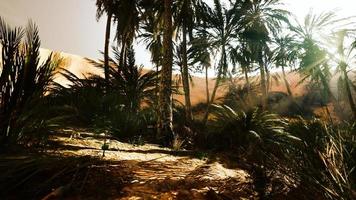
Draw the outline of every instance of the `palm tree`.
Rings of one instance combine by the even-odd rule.
[[[303,24],[298,22],[296,26],[291,26],[291,30],[295,32],[301,49],[300,60],[298,71],[304,75],[304,76],[300,82],[303,82],[307,80],[321,88],[320,92],[325,99],[330,99],[333,103],[338,114],[342,113],[342,109],[336,99],[329,86],[329,82],[331,77],[330,68],[330,60],[327,51],[324,47],[325,46],[323,40],[329,41],[331,35],[329,30],[337,31],[340,26],[340,22],[345,21],[342,19],[337,19],[334,12],[327,12],[317,15],[311,12],[305,17]]]
[[[331,78],[330,65],[329,60],[327,55],[327,51],[311,40],[306,40],[302,43],[303,47],[303,51],[301,55],[300,62],[299,72],[304,75],[302,79],[301,79],[300,83],[309,80],[313,84],[321,88],[321,93],[325,100],[331,98],[334,103],[336,103],[336,99],[330,89],[329,84]]]
[[[173,140],[174,136],[173,127],[172,100],[172,76],[173,54],[173,43],[172,38],[173,34],[172,15],[172,4],[173,6],[172,0],[164,0],[164,11],[163,18],[164,22],[163,25],[164,29],[163,34],[163,57],[161,75],[160,85],[159,92],[159,102],[158,100],[160,111],[158,118],[158,137],[164,137],[164,142],[169,145]]]
[[[126,54],[129,52],[125,51],[131,46],[136,36],[136,34],[140,27],[141,20],[144,20],[146,16],[149,12],[147,9],[148,3],[154,4],[156,2],[149,0],[144,1],[142,0],[129,1],[125,0],[116,0],[116,8],[114,16],[113,16],[117,26],[116,29],[116,38],[117,42],[121,45],[120,68],[118,69],[125,67],[127,58]]]
[[[202,6],[203,2],[200,0],[183,0],[181,1],[175,1],[173,9],[175,22],[175,28],[176,26],[179,32],[180,29],[182,38],[181,45],[181,54],[182,58],[181,67],[183,88],[185,96],[186,118],[189,123],[193,119],[191,108],[190,93],[189,74],[188,65],[187,44],[188,44],[187,37],[188,33],[191,39],[192,38],[194,26],[196,25],[199,17],[198,13],[199,13],[198,9]]]
[[[295,63],[299,53],[298,45],[295,39],[292,35],[286,34],[288,35],[278,36],[274,37],[273,43],[277,46],[272,50],[273,54],[273,60],[278,68],[280,67],[282,71],[282,78],[286,87],[288,95],[291,97],[293,96],[292,91],[290,87],[290,85],[286,77],[285,67],[287,67],[292,64]]]
[[[97,10],[96,17],[98,21],[103,15],[105,13],[107,14],[106,29],[105,35],[104,54],[104,71],[105,79],[108,84],[109,80],[109,51],[110,39],[111,25],[113,16],[116,11],[118,3],[118,1],[116,0],[96,0],[96,4]]]
[[[252,60],[252,53],[248,47],[248,44],[244,41],[240,40],[238,46],[237,48],[236,46],[236,51],[234,52],[233,63],[235,66],[237,63],[239,64],[245,79],[247,91],[248,93],[250,89],[250,80],[248,74],[251,70]]]
[[[163,51],[162,36],[163,28],[162,26],[161,19],[157,17],[155,12],[150,12],[147,16],[145,20],[144,19],[142,25],[141,29],[144,31],[138,36],[146,45],[146,49],[150,50],[151,56],[151,62],[155,65],[156,71],[156,75],[155,94],[156,94],[155,98],[155,102],[154,106],[156,111],[157,117],[159,114],[158,99],[159,93],[159,70],[162,64],[163,56],[163,54],[162,49]]]
[[[145,9],[143,20],[143,29],[145,32],[139,36],[147,43],[147,47],[151,52],[151,60],[155,63],[157,71],[161,65],[160,78],[158,86],[158,112],[157,135],[158,138],[163,139],[166,145],[170,144],[173,140],[174,136],[173,127],[172,98],[172,77],[173,55],[173,24],[172,20],[173,14],[172,15],[173,2],[170,0],[165,0],[163,4],[159,1],[153,0],[148,0],[146,1],[142,1],[142,5]]]
[[[266,110],[267,106],[267,98],[268,88],[267,83],[269,78],[268,65],[267,67],[268,54],[270,50],[268,44],[271,40],[271,34],[279,32],[282,28],[283,22],[288,23],[288,17],[290,13],[287,11],[279,8],[280,4],[281,6],[280,0],[257,0],[255,1],[245,1],[242,6],[244,9],[242,22],[244,29],[240,35],[241,38],[248,43],[251,52],[254,52],[253,59],[259,66],[260,71],[260,75],[262,99],[262,105]]]
[[[37,26],[30,21],[25,30],[21,28],[16,28],[12,29],[0,16],[0,44],[2,55],[1,59],[0,84],[0,142],[7,142],[11,139],[17,140],[19,135],[14,133],[18,120],[18,119],[26,104],[32,100],[41,98],[45,95],[53,81],[54,71],[55,67],[61,63],[56,61],[55,60],[52,54],[42,63],[40,63],[39,53],[40,43],[39,32]],[[23,39],[25,35],[25,41]]]
[[[343,82],[343,87],[342,87],[338,90],[343,89],[345,91],[354,119],[356,119],[356,106],[353,97],[352,93],[351,88],[353,84],[349,78],[348,74],[349,72],[350,64],[353,63],[355,54],[354,50],[356,49],[351,46],[348,50],[345,46],[345,39],[346,39],[348,35],[352,34],[352,32],[348,30],[345,29],[345,30],[338,31],[336,35],[337,51],[337,55],[339,55],[335,57],[331,56],[334,54],[329,55],[333,58],[334,58],[337,64],[337,68],[341,73],[342,74],[339,78],[339,82]]]
[[[162,37],[163,27],[162,27],[160,19],[155,16],[155,13],[150,13],[146,18],[142,24],[142,28],[143,32],[138,37],[142,39],[142,40],[146,45],[146,49],[150,50],[151,56],[151,60],[153,64],[154,62],[156,69],[156,71],[159,71],[159,67],[163,64],[161,64],[162,60],[162,53],[163,55],[162,48],[163,44],[162,43]]]
[[[202,37],[198,38],[195,38],[195,39],[191,41],[191,46],[189,50],[189,55],[192,65],[198,64],[198,70],[201,71],[205,70],[205,74],[206,94],[206,102],[208,106],[210,98],[209,91],[209,86],[208,88],[209,83],[209,79],[208,74],[209,68],[211,65],[210,55],[209,50],[210,46],[206,37]]]
[[[120,95],[120,103],[124,104],[126,110],[136,114],[140,110],[142,103],[151,104],[154,98],[155,90],[155,85],[157,81],[157,76],[158,72],[152,71],[144,72],[143,67],[138,67],[135,63],[135,53],[132,46],[125,51],[127,52],[126,67],[119,70],[120,66],[120,56],[121,52],[117,48],[113,48],[113,52],[115,59],[110,58],[111,65],[109,69],[109,73],[110,77],[108,87],[108,91]],[[103,81],[101,77],[97,75],[91,75],[90,77],[83,79],[79,78],[68,70],[61,74],[68,79],[74,85],[69,89],[75,91],[76,88],[82,89],[84,85],[88,85],[94,87],[90,84],[94,84],[99,89],[101,89]],[[102,69],[104,64],[92,60],[87,61],[92,64],[96,67]],[[61,86],[59,89],[63,89]]]
[[[11,29],[1,17],[0,20],[0,39],[2,50],[2,64],[1,62],[2,69],[0,75],[0,119],[1,141],[2,143],[7,142],[10,134],[8,129],[10,128],[11,124],[12,113],[16,106],[17,100],[20,96],[22,88],[20,87],[22,84],[20,78],[16,80],[17,74],[21,74],[21,77],[24,70],[24,57],[21,53],[20,48],[22,38],[24,34],[22,28],[17,28]]]
[[[154,3],[154,1],[146,0],[147,1],[139,0],[135,1],[115,0],[96,0],[97,12],[97,20],[99,20],[105,12],[107,14],[106,33],[105,39],[104,60],[105,72],[105,76],[108,81],[109,55],[109,48],[110,38],[111,24],[114,20],[116,24],[116,35],[115,39],[121,46],[120,67],[124,67],[126,63],[126,53],[127,47],[130,47],[134,39],[139,28],[140,23],[145,17],[146,13],[143,9],[147,9],[148,5]]]
[[[206,8],[206,14],[201,17],[204,22],[199,28],[198,33],[198,37],[206,38],[212,50],[220,54],[220,59],[218,65],[218,69],[215,85],[210,98],[204,117],[203,122],[206,123],[208,119],[209,114],[212,103],[214,102],[217,90],[222,80],[228,71],[228,64],[231,59],[231,53],[234,49],[233,44],[237,42],[237,33],[239,29],[239,17],[236,11],[238,6],[239,6],[239,2],[237,2],[228,9],[222,6],[219,0],[214,0],[214,9]]]

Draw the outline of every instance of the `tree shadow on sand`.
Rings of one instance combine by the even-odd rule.
[[[133,171],[134,175],[134,183],[123,188],[124,195],[123,196],[124,199],[133,196],[145,199],[149,198],[164,199],[168,198],[179,199],[237,199],[242,198],[253,199],[256,197],[250,180],[242,175],[242,174],[230,177],[226,176],[219,177],[219,171],[209,164],[203,164],[192,167],[188,167],[188,161],[183,158],[176,161],[169,161],[161,162],[155,161],[138,163],[138,167]]]
[[[115,198],[126,199],[134,198],[149,199],[236,199],[242,198],[255,199],[256,195],[253,189],[252,181],[247,173],[234,165],[229,165],[216,156],[211,155],[207,160],[198,159],[197,152],[193,151],[175,151],[152,145],[149,149],[126,145],[125,149],[119,148],[112,148],[106,151],[114,155],[104,158],[93,155],[93,150],[100,152],[102,150],[98,146],[102,138],[96,138],[94,134],[90,136],[96,143],[96,147],[85,146],[86,142],[77,144],[75,140],[67,140],[69,139],[51,141],[51,145],[46,147],[45,153],[35,154],[24,153],[13,157],[1,157],[0,162],[0,169],[4,172],[1,176],[0,187],[7,188],[0,195],[9,199],[41,199],[49,194],[59,193],[63,199],[111,199]],[[69,151],[76,152],[76,156],[64,153]],[[65,134],[60,136],[69,138],[70,134]],[[142,161],[141,156],[145,158]]]
[[[131,179],[129,169],[125,167],[124,163],[119,161],[106,161],[98,158],[87,156],[79,157],[69,156],[65,157],[59,156],[39,154],[31,155],[2,156],[0,160],[0,169],[2,172],[0,176],[0,187],[2,188],[0,196],[6,199],[41,199],[47,196],[51,199],[65,198],[92,199],[107,199],[108,197],[120,195],[121,190],[125,184],[130,182]]]

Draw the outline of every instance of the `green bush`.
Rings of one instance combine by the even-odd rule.
[[[263,111],[257,108],[247,111],[243,111],[237,108],[234,109],[225,105],[214,105],[213,118],[209,123],[210,131],[207,137],[207,142],[211,148],[217,148],[221,150],[225,150],[234,152],[249,166],[248,169],[253,177],[256,191],[262,199],[271,197],[267,192],[269,182],[274,178],[273,174],[282,172],[283,173],[288,172],[288,167],[285,163],[292,157],[291,150],[301,142],[299,138],[295,137],[290,134],[286,130],[288,126],[287,121],[274,114]]]
[[[213,113],[213,119],[210,123],[210,136],[220,138],[216,145],[230,149],[237,149],[242,148],[246,150],[249,149],[255,149],[251,146],[256,146],[263,149],[268,148],[274,148],[274,146],[280,146],[292,141],[299,141],[299,139],[290,135],[286,130],[287,122],[277,115],[262,111],[258,108],[245,112],[238,109],[233,109],[225,105],[215,105],[215,109]]]

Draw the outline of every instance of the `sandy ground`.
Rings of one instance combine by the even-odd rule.
[[[147,144],[140,146],[124,143],[114,140],[107,140],[110,149],[106,151],[103,159],[115,162],[120,162],[127,172],[132,174],[132,178],[129,183],[125,185],[121,191],[114,192],[117,197],[113,196],[112,199],[124,199],[128,200],[145,199],[220,199],[221,196],[230,199],[255,199],[255,194],[252,190],[251,181],[249,176],[245,171],[238,168],[228,168],[224,162],[221,162],[217,159],[197,158],[196,153],[187,151],[175,151],[152,144]],[[65,129],[60,131],[63,133],[52,139],[59,144],[59,148],[51,152],[67,156],[83,156],[87,155],[101,157],[103,153],[101,149],[104,141],[103,136],[97,135],[86,131],[80,130]]]

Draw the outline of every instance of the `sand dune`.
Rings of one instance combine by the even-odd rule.
[[[64,59],[64,62],[62,66],[60,66],[68,70],[76,75],[81,78],[90,74],[102,74],[101,70],[93,66],[86,58],[76,55],[66,53],[62,52],[52,52],[55,53],[59,53],[61,57],[65,58]],[[47,49],[40,49],[40,52],[41,58],[40,62],[42,62],[49,56],[52,51],[51,51]],[[69,83],[63,76],[56,76],[55,81],[61,84],[65,85]]]
[[[90,74],[104,74],[101,70],[93,66],[86,58],[76,55],[61,52],[60,54],[65,60],[65,68],[80,77],[83,77]],[[199,77],[193,77],[193,83],[191,86],[191,100],[193,105],[195,105],[202,102],[206,102],[206,89],[205,78]],[[299,74],[294,73],[290,73],[286,76],[291,85],[291,87],[295,96],[299,96],[305,93],[304,85],[298,85],[300,78]],[[282,81],[278,83],[274,81],[270,91],[286,92],[286,89]],[[221,85],[217,93],[216,99],[223,96],[226,92],[228,83]],[[51,51],[46,49],[41,49],[41,56],[42,60],[48,57]],[[68,84],[68,82],[65,78],[61,76],[57,76],[55,80],[59,83],[64,84]],[[214,87],[215,80],[210,77],[208,86],[210,94]],[[183,103],[184,103],[184,95],[176,95],[174,98]],[[238,81],[237,84],[243,84],[243,81]],[[144,70],[150,70],[148,67]]]

